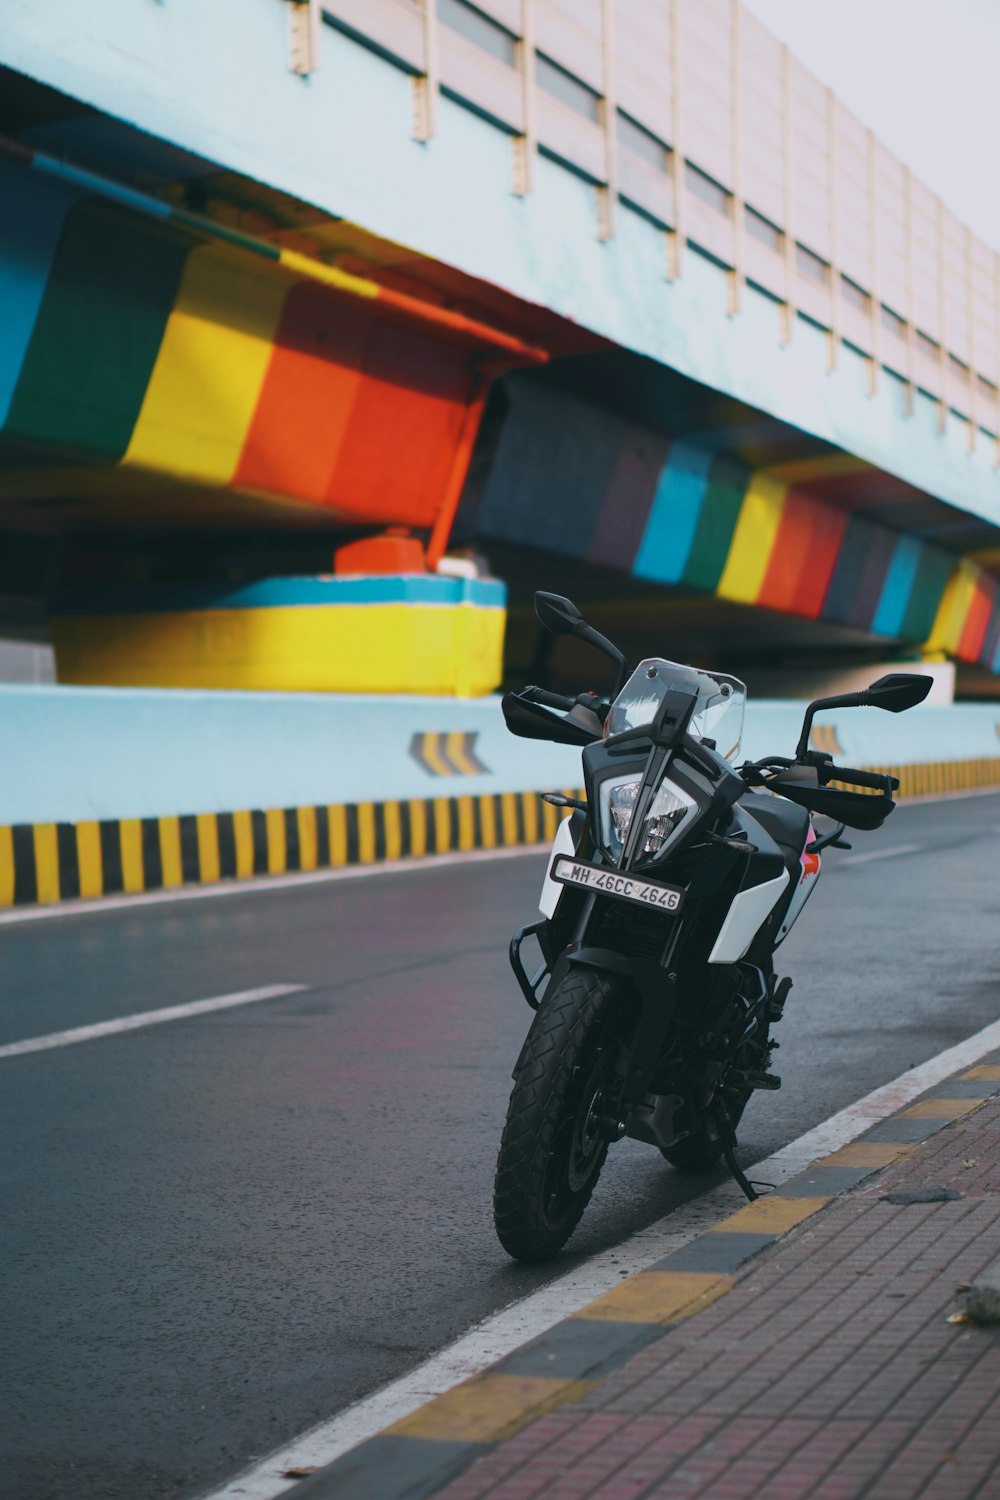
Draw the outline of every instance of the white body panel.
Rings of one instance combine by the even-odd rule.
[[[820,859],[818,854],[802,854],[802,874],[778,933],[775,942],[775,947],[787,936],[817,884],[820,871]]]
[[[560,822],[554,839],[550,856],[547,865],[539,902],[539,911],[550,920],[554,914],[563,886],[549,877],[555,855],[564,854],[572,857],[576,852],[570,827],[571,819],[567,817]]]
[[[734,963],[744,957],[758,931],[787,887],[789,880],[788,870],[783,870],[780,877],[738,893],[731,906],[708,959],[709,963]]]

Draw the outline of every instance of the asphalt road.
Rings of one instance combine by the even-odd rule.
[[[533,916],[542,863],[538,855],[46,920],[1,927],[0,1044],[276,982],[308,985],[300,995],[0,1061],[2,1329],[0,1333],[0,1492],[11,1500],[155,1500],[196,1495],[298,1432],[408,1369],[489,1313],[665,1213],[701,1188],[675,1175],[652,1150],[627,1141],[613,1150],[588,1215],[560,1263],[543,1270],[510,1264],[492,1236],[490,1184],[512,1066],[530,1016],[506,968],[508,932]],[[747,1161],[765,1156],[854,1099],[1000,1016],[999,794],[900,809],[880,833],[856,836],[854,855],[829,854],[819,889],[781,953],[779,969],[795,978],[775,1062],[786,1088],[754,1099],[741,1132]],[[911,853],[857,859],[913,845]]]

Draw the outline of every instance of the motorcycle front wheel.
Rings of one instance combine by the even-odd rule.
[[[623,1014],[615,982],[592,970],[574,969],[548,996],[534,1019],[516,1075],[500,1147],[494,1187],[494,1219],[499,1240],[508,1254],[524,1262],[540,1262],[555,1256],[573,1233],[588,1203],[607,1154],[608,1140],[602,1126],[605,1095],[616,1065]]]

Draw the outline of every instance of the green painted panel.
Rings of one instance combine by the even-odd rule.
[[[127,448],[178,288],[182,267],[193,241],[114,205],[88,201],[75,206],[67,218],[9,412],[5,435],[31,442],[57,446],[78,456],[103,461],[120,459]]]
[[[903,640],[925,641],[930,635],[943,592],[956,563],[955,556],[930,546],[923,546],[921,555],[899,634]]]
[[[713,592],[722,574],[742,504],[752,471],[746,466],[726,457],[717,459],[712,465],[691,550],[681,582]]]

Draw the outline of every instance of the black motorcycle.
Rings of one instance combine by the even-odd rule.
[[[581,746],[586,801],[549,793],[545,800],[571,811],[558,828],[543,891],[541,920],[515,933],[510,946],[511,965],[534,1017],[517,1062],[494,1188],[495,1225],[503,1247],[520,1261],[545,1261],[563,1246],[582,1217],[611,1143],[626,1135],[655,1146],[675,1168],[703,1172],[723,1160],[748,1197],[756,1196],[735,1158],[737,1125],[753,1092],[781,1087],[770,1066],[773,1026],[780,1020],[792,981],[776,977],[773,956],[817,883],[823,848],[845,848],[844,829],[875,830],[893,810],[896,778],[834,765],[831,755],[808,749],[812,718],[819,709],[868,705],[899,713],[926,698],[929,676],[890,673],[867,690],[814,701],[808,707],[794,758],[774,756],[736,768],[747,690],[736,678],[657,658],[645,659],[627,679],[623,654],[586,622],[569,599],[539,592],[534,608],[545,629],[585,640],[611,658],[618,674],[610,700],[589,691],[570,698],[532,686],[505,696],[502,710],[511,733]],[[528,935],[538,940],[543,963],[530,977],[520,953]],[[809,813],[833,819],[833,827],[819,835]]]

